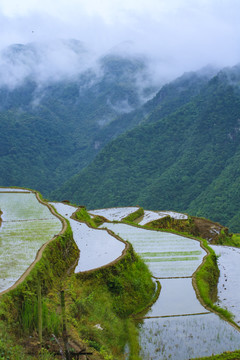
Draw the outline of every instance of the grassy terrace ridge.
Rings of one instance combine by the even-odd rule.
[[[78,250],[74,241],[69,223],[66,221],[67,226],[63,234],[53,239],[44,250],[41,258],[34,266],[23,282],[0,298],[0,359],[7,360],[39,359],[43,360],[58,359],[59,347],[51,334],[55,335],[63,349],[64,348],[62,320],[63,322],[63,311],[60,294],[64,294],[65,304],[64,311],[69,343],[72,350],[84,349],[92,353],[91,360],[122,360],[126,342],[130,345],[130,360],[140,360],[139,354],[138,331],[134,322],[134,315],[139,315],[155,301],[160,291],[160,283],[156,290],[149,271],[145,263],[134,251],[130,242],[123,256],[117,261],[97,269],[74,274],[73,270],[78,258]],[[228,312],[214,305],[214,298],[219,274],[217,266],[216,255],[204,239],[193,237],[188,234],[168,229],[166,231],[191,238],[200,241],[201,245],[208,253],[194,275],[195,291],[205,307],[217,313],[226,320],[234,324]],[[78,221],[82,221],[94,228],[106,220],[101,215],[91,218],[84,207],[79,207],[74,215]],[[42,310],[42,345],[38,341],[38,294],[39,285],[41,286]],[[239,359],[231,355],[239,352],[233,352],[205,359]],[[164,231],[164,229],[154,229],[148,226],[142,226],[135,224],[134,219],[129,221],[132,225],[150,230]],[[236,235],[233,239],[237,242],[240,238]],[[31,351],[31,356],[25,353]]]
[[[240,358],[240,349],[239,351],[229,352],[225,352],[222,354],[212,356],[208,357],[196,358],[192,360],[239,360]]]
[[[91,359],[119,360],[124,358],[123,353],[128,340],[132,360],[138,360],[139,347],[138,342],[138,332],[134,322],[130,315],[138,312],[150,305],[156,295],[155,287],[148,269],[144,262],[135,254],[131,245],[129,243],[123,256],[116,262],[95,271],[74,274],[73,271],[79,256],[79,251],[74,241],[69,221],[64,220],[66,227],[63,233],[53,239],[45,248],[40,259],[17,287],[0,297],[0,360],[12,359],[16,360],[29,359],[57,359],[60,348],[54,337],[58,339],[60,345],[64,350],[63,319],[67,327],[68,339],[71,351],[87,349],[92,354]],[[82,207],[79,216],[85,223],[91,223],[91,218]],[[38,314],[39,298],[41,299],[42,330],[39,330],[39,318]],[[64,293],[64,312],[60,295]],[[42,333],[42,339],[40,344],[39,338],[40,333]],[[90,225],[96,227],[96,222]]]
[[[195,289],[196,294],[203,306],[221,316],[225,320],[229,322],[239,330],[240,328],[232,319],[232,314],[228,311],[214,304],[216,299],[217,291],[217,287],[219,275],[219,270],[217,264],[217,257],[214,251],[208,245],[207,240],[197,236],[191,235],[187,232],[181,232],[174,229],[162,229],[154,228],[148,225],[146,226],[141,226],[134,224],[131,225],[142,227],[149,230],[168,232],[187,237],[200,242],[201,246],[207,253],[204,258],[202,263],[194,273],[193,276],[193,285]],[[229,246],[229,237],[226,237],[225,244]],[[232,235],[236,242],[240,237]]]
[[[208,245],[206,240],[202,239],[201,246],[208,252],[204,259],[202,263],[196,271],[193,276],[193,284],[195,288],[196,293],[199,299],[206,308],[216,313],[225,320],[232,324],[236,328],[240,331],[240,327],[232,320],[233,316],[229,311],[218,306],[213,303],[216,301],[217,291],[217,287],[219,275],[219,270],[217,264],[217,257],[215,253]]]
[[[215,253],[208,245],[207,239],[191,234],[191,229],[187,226],[187,232],[176,230],[176,226],[172,229],[169,227],[165,229],[158,227],[158,221],[154,221],[145,225],[140,225],[133,220],[127,222],[132,226],[154,231],[168,232],[195,240],[199,241],[202,247],[207,253],[203,260],[202,264],[198,268],[193,275],[193,285],[198,298],[204,307],[220,315],[222,318],[230,323],[239,330],[240,328],[232,319],[232,314],[228,311],[214,304],[216,299],[219,274],[219,270],[217,264],[217,257]],[[240,246],[240,234],[231,234],[231,236],[226,235],[224,234],[219,238],[221,245],[227,245],[231,246],[233,243]],[[186,220],[178,220],[172,219],[174,224],[175,225],[179,222],[181,229],[184,221],[186,224]],[[192,224],[192,220],[189,216],[187,220],[187,225]],[[167,220],[168,226],[170,216],[168,216],[163,219]],[[120,221],[113,221],[113,223],[120,223]],[[202,219],[207,221],[212,223],[210,220]]]
[[[125,218],[122,219],[122,222],[130,222],[130,223],[135,221],[144,215],[144,210],[141,206],[139,209],[125,217]]]
[[[78,208],[77,208],[75,213],[72,216],[72,218],[82,222],[84,222],[93,228],[96,228],[108,220],[103,217],[104,216],[96,215],[91,218],[85,207],[80,207]]]
[[[2,337],[0,352],[3,359],[18,359],[22,358],[13,345],[9,344],[9,339],[11,339],[11,332],[15,343],[22,342],[26,337],[30,335],[34,338],[33,333],[36,338],[36,331],[38,327],[37,305],[38,301],[38,288],[41,288],[42,305],[44,314],[42,323],[43,331],[43,336],[51,333],[59,320],[55,316],[53,309],[48,309],[47,305],[49,293],[51,289],[61,287],[65,278],[74,268],[79,256],[79,251],[73,239],[71,229],[69,223],[59,215],[57,215],[61,220],[63,224],[63,230],[56,236],[45,243],[37,253],[35,260],[14,286],[4,292],[0,299],[0,310],[1,332],[9,334],[7,343],[3,341],[7,337]],[[36,194],[37,198],[40,202],[45,204],[41,199],[41,195],[37,192],[30,190]],[[50,205],[46,204],[50,210],[56,215]],[[22,354],[26,353],[22,348]]]
[[[191,236],[188,226],[187,232],[184,232],[174,229],[167,228],[167,229],[153,227],[149,224],[142,226],[131,221],[132,226],[143,228],[150,230],[168,232],[187,237],[200,242],[201,246],[207,253],[204,258],[202,264],[198,268],[193,275],[193,285],[197,296],[202,305],[207,309],[219,315],[223,319],[228,322],[237,329],[240,330],[240,327],[232,320],[233,316],[229,311],[214,304],[217,294],[217,287],[219,275],[219,270],[217,264],[217,257],[214,251],[208,245],[207,240],[193,234]],[[240,247],[240,234],[232,234],[229,236],[224,233],[219,239],[219,243],[223,245]],[[219,355],[202,358],[201,359],[223,360],[240,359],[240,351],[229,352]]]

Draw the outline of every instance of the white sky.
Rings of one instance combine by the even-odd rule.
[[[1,26],[0,49],[12,43],[22,43],[49,40],[57,38],[73,38],[83,41],[87,47],[91,47],[98,51],[105,51],[123,42],[130,42],[129,47],[150,57],[156,69],[159,67],[170,74],[175,69],[176,74],[190,70],[195,70],[209,63],[220,66],[234,65],[240,61],[240,0],[87,0],[0,0],[0,22]]]

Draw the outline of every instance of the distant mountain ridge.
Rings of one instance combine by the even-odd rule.
[[[109,54],[90,62],[91,55],[85,50],[80,42],[71,40],[49,45],[28,44],[11,46],[0,55],[0,63],[2,67],[0,71],[0,184],[8,186],[25,186],[38,189],[46,194],[57,187],[64,181],[90,163],[104,144],[111,140],[115,135],[115,129],[110,126],[121,114],[125,114],[141,106],[145,98],[156,92],[155,88],[149,86],[147,65],[142,58],[129,58],[115,54]],[[103,141],[101,134],[106,127],[113,133]],[[54,64],[52,57],[63,56],[63,64],[56,60],[56,70],[52,69]],[[69,65],[75,69],[65,69],[65,54],[70,60]],[[122,126],[118,132],[124,132],[126,127]],[[128,121],[126,128],[132,127]]]
[[[196,72],[187,73],[157,90],[149,74],[148,65],[143,57],[120,55],[115,52],[96,58],[79,42],[74,40],[62,40],[57,43],[41,44],[14,45],[0,53],[0,180],[1,186],[22,186],[38,189],[46,196],[60,199],[67,198],[73,202],[84,204],[89,208],[140,204],[145,208],[181,211],[218,221],[236,231],[240,231],[239,194],[240,126],[240,66],[218,70],[208,67]]]
[[[143,106],[148,111],[137,110],[138,114],[142,113],[139,125],[110,142],[97,156],[91,164],[70,180],[53,195],[59,198],[67,198],[74,202],[84,204],[89,208],[97,208],[128,205],[139,205],[147,208],[188,212],[192,215],[208,217],[230,227],[232,231],[240,231],[240,213],[239,206],[240,200],[239,171],[240,149],[240,67],[236,67],[223,69],[216,75],[205,78],[201,75],[198,80],[195,74],[189,75],[189,80],[184,82],[184,77],[163,87],[153,100]],[[136,114],[128,114],[129,121],[132,121]]]

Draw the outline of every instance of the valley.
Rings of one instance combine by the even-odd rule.
[[[64,199],[95,209],[118,206],[138,206],[154,210],[162,209],[191,214],[193,216],[208,218],[229,228],[231,232],[239,232],[239,117],[240,98],[239,87],[240,71],[238,65],[221,69],[208,66],[199,70],[186,73],[174,80],[155,83],[148,61],[142,56],[132,56],[111,51],[91,60],[91,55],[80,41],[59,41],[58,46],[72,53],[78,64],[78,70],[72,74],[70,69],[64,69],[65,75],[48,78],[38,70],[38,56],[50,50],[36,43],[11,45],[0,54],[12,77],[19,67],[27,67],[27,76],[9,84],[4,74],[0,88],[0,183],[4,186],[24,186],[36,189],[49,199],[60,201]]]
[[[54,359],[107,360],[175,360],[202,359],[221,360],[240,359],[240,313],[239,309],[240,263],[240,192],[239,188],[240,174],[240,65],[221,68],[210,66],[184,73],[175,79],[161,69],[162,76],[155,76],[154,64],[143,54],[114,49],[93,53],[79,40],[60,39],[56,42],[13,44],[0,51],[0,211],[0,360],[50,360]],[[63,53],[68,61],[61,63]],[[56,53],[61,54],[58,64]]]

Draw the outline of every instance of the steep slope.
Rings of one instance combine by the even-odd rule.
[[[55,47],[49,56],[49,51],[36,44],[16,45],[9,48],[0,56],[1,69],[0,75],[0,185],[15,186],[24,186],[38,189],[46,194],[58,186],[69,177],[77,173],[93,159],[102,147],[101,133],[105,127],[111,128],[111,124],[120,115],[129,112],[141,106],[146,96],[152,94],[155,90],[149,86],[147,80],[145,85],[139,88],[139,81],[147,76],[147,67],[145,62],[140,58],[129,57],[112,54],[107,55],[96,60],[93,65],[90,61],[88,67],[86,51],[82,47],[81,43],[70,41],[63,44],[61,48],[63,53],[61,59],[66,55],[67,59],[74,57],[74,65],[76,69],[68,69],[68,65],[72,65],[71,61],[60,68],[52,69],[51,56],[56,58]],[[125,130],[124,123],[119,132]],[[111,135],[115,135],[114,126]],[[46,54],[47,60],[43,59]],[[128,122],[127,127],[132,125]]]
[[[153,108],[146,123],[121,136],[106,146],[104,150],[97,156],[94,162],[71,180],[55,195],[61,196],[75,202],[85,204],[90,208],[107,207],[119,205],[134,205],[139,204],[145,208],[160,209],[172,209],[178,211],[191,211],[192,215],[196,214],[209,217],[213,220],[221,221],[225,225],[231,225],[232,230],[238,231],[240,227],[236,220],[240,213],[238,207],[240,199],[236,175],[239,171],[240,131],[239,121],[240,115],[240,93],[238,87],[240,76],[239,67],[231,69],[225,69],[209,81],[194,98],[170,115],[163,118],[159,117],[159,107]],[[222,204],[215,207],[215,201]]]

